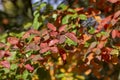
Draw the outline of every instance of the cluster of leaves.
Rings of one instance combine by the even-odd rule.
[[[104,18],[100,17],[101,13],[101,12],[94,9],[88,9],[87,11],[83,8],[69,8],[69,7],[62,4],[58,7],[58,9],[54,11],[49,11],[45,10],[44,9],[43,14],[38,11],[47,5],[43,3],[35,10],[34,14],[33,29],[27,30],[29,31],[18,33],[20,34],[12,33],[1,35],[0,50],[0,70],[1,74],[0,75],[0,79],[18,79],[27,80],[25,79],[34,80],[53,80],[60,79],[65,80],[69,79],[72,80],[77,79],[75,80],[96,79],[100,79],[109,80],[110,78],[114,79],[115,78],[111,76],[115,71],[114,67],[119,65],[119,59],[120,43],[116,44],[113,42],[115,38],[120,38],[120,34],[119,30],[116,30],[112,28],[117,22],[120,14],[120,10]],[[107,0],[110,1],[116,1],[114,0]],[[45,13],[47,12],[52,12],[50,13]],[[91,22],[92,17],[92,23],[88,23]]]

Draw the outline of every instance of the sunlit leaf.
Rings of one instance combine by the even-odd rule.
[[[8,68],[10,68],[10,63],[7,61],[1,61],[0,63],[3,67]]]
[[[25,67],[27,70],[32,71],[34,70],[34,67],[29,64],[26,64]]]
[[[80,14],[79,17],[81,20],[87,20],[87,16],[83,14]]]
[[[26,70],[25,70],[22,75],[22,78],[25,80],[26,80],[29,74],[30,73]]]
[[[70,46],[76,46],[78,44],[69,38],[67,38],[65,42],[67,44]]]
[[[78,40],[74,33],[66,33],[66,35],[65,33],[66,37],[70,38],[72,40],[77,43],[78,41]]]
[[[68,6],[64,4],[60,4],[58,7],[58,9],[62,10],[66,10],[68,7]]]
[[[17,69],[18,65],[16,64],[11,64],[10,69],[13,70]]]
[[[49,46],[52,46],[58,43],[60,41],[58,39],[54,39],[49,42]]]
[[[67,15],[63,17],[62,20],[62,24],[66,24],[69,23],[69,18],[70,20],[71,15]]]
[[[19,40],[18,38],[14,37],[8,37],[7,40],[11,45],[15,45],[18,44]]]
[[[112,34],[112,38],[115,38],[116,37],[118,33],[117,30],[113,30],[111,34]]]
[[[95,29],[93,27],[89,27],[91,28],[87,31],[91,34],[94,34],[95,33]]]
[[[51,23],[47,23],[48,30],[49,29],[53,31],[56,31],[56,27],[52,24]]]

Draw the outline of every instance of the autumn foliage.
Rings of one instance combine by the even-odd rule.
[[[87,9],[83,7],[71,8],[62,4],[59,6],[57,10],[49,11],[47,13],[47,10],[43,11],[43,13],[39,13],[38,9],[35,10],[34,15],[33,26],[29,29],[18,34],[10,33],[11,34],[6,34],[4,39],[2,37],[0,44],[0,75],[0,79],[7,79],[11,80],[15,79],[20,80],[28,80],[26,79],[33,80],[69,80],[67,79],[74,80],[110,80],[110,79],[114,80],[118,80],[119,75],[120,62],[119,57],[120,59],[120,33],[119,29],[115,29],[115,24],[119,22],[120,10],[116,11],[117,12],[112,12],[112,4],[115,4],[119,2],[119,0],[89,0],[90,5],[92,5],[96,8],[90,7]],[[42,6],[46,6],[43,2]],[[109,3],[111,5],[106,5]],[[97,5],[100,4],[102,5]],[[41,10],[41,5],[40,8]],[[103,9],[102,11],[100,10]]]

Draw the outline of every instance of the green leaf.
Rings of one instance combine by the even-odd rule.
[[[10,72],[10,69],[6,68],[3,68],[3,69],[5,73],[5,74]]]
[[[56,78],[61,78],[65,76],[65,74],[63,73],[56,75]]]
[[[21,79],[22,75],[16,75],[15,78],[17,79]]]
[[[18,65],[16,64],[11,64],[11,65],[10,69],[13,70],[17,69]]]
[[[87,31],[91,34],[94,34],[95,33],[95,29],[93,27],[89,27],[91,28]]]
[[[72,19],[76,19],[78,16],[77,12],[76,14],[71,15],[71,17]]]
[[[76,11],[73,9],[70,8],[66,11],[75,13]]]
[[[38,30],[39,28],[42,24],[43,23],[39,22],[38,17],[39,19],[40,14],[36,14],[34,19],[33,22],[33,29]]]
[[[24,24],[23,28],[24,26],[24,29],[29,29],[32,25],[32,23],[30,22],[29,21],[28,23]]]
[[[86,42],[85,41],[84,47],[89,47],[90,43]]]
[[[40,4],[39,9],[40,10],[46,6],[47,5],[46,2],[44,2]]]
[[[67,15],[65,16],[64,16],[62,20],[62,24],[67,24],[69,21],[69,17],[70,19],[71,15]]]
[[[81,20],[87,20],[87,16],[83,14],[80,14],[79,17]]]
[[[29,73],[26,69],[23,73],[22,78],[25,80],[26,80],[29,74]]]
[[[16,60],[16,56],[17,52],[15,51],[10,53],[13,54],[11,56],[6,59],[9,61]]]
[[[71,45],[76,46],[77,46],[77,43],[73,41],[69,38],[67,37],[66,41],[64,42],[67,44],[69,45],[67,46],[73,46]]]
[[[60,4],[58,7],[58,9],[63,10],[63,11],[67,9],[68,7],[68,6],[64,4]]]
[[[29,57],[33,52],[33,50],[28,51],[26,53],[26,57]]]
[[[51,52],[49,51],[46,52],[42,55],[45,56],[51,54]]]
[[[55,21],[57,17],[57,14],[53,14],[52,16],[54,19]]]
[[[113,55],[117,55],[118,57],[119,54],[119,50],[115,49],[113,49],[110,54]]]

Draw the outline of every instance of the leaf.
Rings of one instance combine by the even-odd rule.
[[[42,9],[43,8],[47,5],[46,2],[42,2],[39,7],[39,9]]]
[[[44,48],[48,47],[48,45],[45,41],[45,43],[41,43],[40,46],[41,49]]]
[[[27,78],[29,74],[30,73],[26,70],[25,69],[22,75],[22,78],[25,80],[27,80]]]
[[[0,64],[4,67],[9,69],[10,67],[10,63],[7,61],[1,61]]]
[[[56,27],[52,24],[51,23],[47,23],[48,30],[49,29],[53,31],[56,31]]]
[[[29,51],[32,50],[36,51],[40,49],[39,46],[34,43],[31,43],[27,45],[25,49],[27,50],[25,51]]]
[[[60,41],[58,39],[54,39],[49,42],[49,46],[52,46],[58,43]]]
[[[49,51],[46,52],[42,55],[46,56],[52,53]]]
[[[50,47],[51,52],[54,53],[58,53],[58,49],[55,45],[55,47]]]
[[[4,50],[0,50],[0,59],[4,57],[5,53],[5,51]]]
[[[4,48],[6,45],[2,42],[0,42],[0,48]]]
[[[17,69],[18,65],[16,64],[11,64],[10,69],[13,70]]]
[[[69,23],[69,19],[71,16],[72,15],[67,15],[63,17],[62,20],[62,24],[66,24]]]
[[[29,64],[26,64],[25,67],[27,70],[32,71],[34,70],[34,67]]]
[[[23,36],[22,35],[22,39],[26,39],[26,38],[30,37],[30,33],[29,32],[25,32]]]
[[[50,50],[50,47],[47,47],[40,49],[40,53],[44,53]]]
[[[59,40],[60,45],[61,44],[65,42],[66,40],[66,39],[65,35],[60,35]]]
[[[60,34],[63,30],[65,33],[66,29],[66,26],[68,25],[62,25],[59,29]]]
[[[72,40],[77,43],[78,41],[77,37],[73,34],[75,33],[66,33],[65,36],[66,36]]]
[[[119,10],[113,14],[113,17],[111,21],[112,25],[115,25],[119,19],[120,14],[120,10]]]
[[[31,24],[33,23],[29,22],[23,25],[24,29],[28,29],[33,25]]]
[[[105,41],[100,41],[97,46],[97,48],[101,49],[102,48],[104,47],[105,43]]]
[[[112,3],[115,3],[119,1],[120,0],[106,0]]]
[[[90,50],[96,47],[97,43],[98,42],[92,42],[89,47]]]
[[[38,36],[35,36],[34,38],[34,42],[35,44],[39,44],[40,43],[40,39],[42,39]]]
[[[87,16],[83,14],[80,14],[79,16],[80,20],[87,20]]]
[[[114,38],[116,37],[118,32],[116,31],[118,30],[113,30],[111,34],[113,39]]]
[[[33,29],[38,30],[39,28],[42,24],[43,23],[39,22],[39,19],[38,21],[40,14],[36,14],[33,21]]]
[[[60,48],[59,49],[59,53],[61,57],[64,64],[66,63],[66,57],[67,59],[66,52],[64,49]]]
[[[103,30],[104,26],[110,22],[112,18],[112,15],[109,16],[103,19],[97,27],[98,33],[102,28]]]
[[[8,37],[7,40],[11,45],[15,45],[19,43],[19,39],[15,37]]]
[[[67,46],[76,46],[77,44],[77,43],[73,41],[69,38],[67,38],[65,42],[67,44],[69,45]]]
[[[93,27],[89,27],[91,28],[87,31],[91,34],[94,34],[95,33],[95,29]]]
[[[117,55],[118,57],[119,53],[119,50],[115,49],[114,49],[109,53],[112,55]]]
[[[63,10],[63,11],[67,9],[68,7],[68,6],[64,4],[60,4],[58,7],[58,9]]]
[[[53,31],[51,31],[50,34],[51,37],[57,37],[58,33],[59,32]]]

